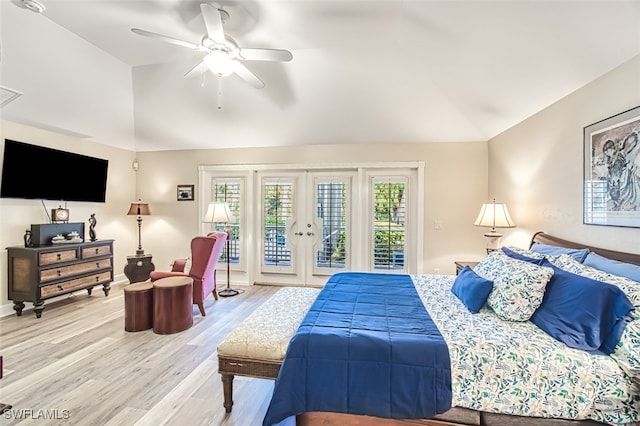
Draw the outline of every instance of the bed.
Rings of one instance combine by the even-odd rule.
[[[290,343],[279,373],[264,424],[333,425],[356,424],[489,425],[640,424],[639,340],[640,320],[640,286],[639,282],[586,266],[576,256],[596,256],[625,262],[620,266],[640,269],[640,255],[601,249],[564,240],[539,232],[532,237],[531,250],[513,250],[511,257],[501,252],[480,263],[474,276],[489,281],[485,275],[496,273],[495,282],[504,283],[498,264],[525,266],[526,270],[542,271],[550,276],[580,276],[581,282],[612,280],[605,287],[625,299],[614,325],[597,341],[567,343],[551,336],[526,317],[543,312],[530,306],[498,299],[496,290],[476,312],[471,312],[465,297],[453,293],[458,277],[446,275],[403,275],[397,280],[382,274],[342,273],[334,275],[320,293]],[[535,289],[532,284],[525,297],[534,297],[539,292],[540,304],[546,289]],[[386,401],[379,391],[386,386],[393,391]],[[621,341],[630,342],[631,347],[620,349]],[[553,252],[553,247],[565,249],[564,253]],[[618,336],[611,344],[614,327]],[[381,314],[370,317],[370,309]],[[388,285],[374,285],[388,280]],[[551,284],[546,291],[551,294]]]

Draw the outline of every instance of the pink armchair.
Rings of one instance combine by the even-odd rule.
[[[211,292],[215,299],[218,299],[216,288],[216,267],[226,241],[228,235],[224,232],[212,232],[205,236],[200,236],[194,237],[191,241],[191,269],[185,272],[186,259],[175,260],[171,271],[152,271],[150,275],[150,280],[155,281],[162,278],[174,276],[190,276],[193,280],[193,304],[197,304],[202,316],[206,315],[203,302]]]

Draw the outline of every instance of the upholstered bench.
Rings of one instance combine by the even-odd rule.
[[[222,378],[224,395],[224,406],[227,413],[231,412],[233,401],[233,379],[235,375],[271,379],[276,379],[290,340],[319,293],[320,289],[303,287],[284,287],[278,291],[232,330],[217,348],[219,364],[219,372]]]

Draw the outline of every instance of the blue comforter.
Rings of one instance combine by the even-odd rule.
[[[451,408],[451,379],[449,355],[445,341],[421,302],[409,275],[344,272],[333,275],[318,296],[290,343],[274,389],[274,393],[262,425],[269,426],[299,413],[317,411],[359,414],[390,418],[428,418]]]

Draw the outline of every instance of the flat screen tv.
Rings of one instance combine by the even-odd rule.
[[[32,199],[89,202],[105,202],[108,166],[108,160],[78,154],[16,141],[5,139],[4,152],[2,167],[2,179],[0,185],[0,198]]]

